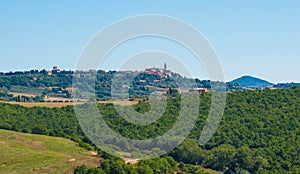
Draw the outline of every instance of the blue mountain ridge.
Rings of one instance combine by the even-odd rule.
[[[235,84],[237,84],[242,87],[257,88],[263,88],[270,87],[274,86],[274,84],[265,80],[255,77],[254,77],[247,75],[245,76],[243,76],[234,80],[228,83]]]

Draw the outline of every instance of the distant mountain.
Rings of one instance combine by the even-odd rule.
[[[228,83],[233,84],[237,84],[242,87],[257,88],[264,88],[269,87],[275,85],[265,80],[260,79],[255,77],[249,76],[243,76],[230,82]]]

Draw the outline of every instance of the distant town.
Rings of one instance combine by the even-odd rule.
[[[74,77],[77,78],[85,77],[90,78],[92,74],[96,74],[95,91],[96,89],[96,100],[101,101],[112,100],[111,91],[111,81],[116,76],[123,76],[132,80],[130,85],[120,82],[120,89],[124,89],[128,90],[130,100],[141,99],[145,99],[152,93],[173,96],[177,94],[193,92],[200,93],[206,93],[211,91],[211,82],[208,80],[203,80],[187,78],[183,77],[179,74],[168,69],[167,63],[164,63],[161,68],[157,67],[147,68],[141,71],[133,71],[129,70],[125,71],[107,71],[100,70],[78,71],[78,72],[62,70],[57,66],[53,66],[52,70],[39,70],[21,71],[4,73],[0,73],[0,100],[4,101],[25,102],[73,102],[73,91],[75,90],[72,85]],[[296,83],[284,83],[274,84],[264,80],[249,76],[244,76],[226,83],[226,91],[230,92],[248,90],[253,90],[272,89],[285,88],[300,87],[300,84]],[[191,81],[195,82],[195,86],[191,87],[186,87],[183,85],[190,83]],[[81,84],[84,86],[88,86],[88,84]]]
[[[162,68],[155,67],[155,66],[151,68],[147,68],[143,71],[142,72],[143,73],[155,75],[160,76],[162,78],[168,78],[172,77],[172,71],[167,69],[167,65],[168,64],[164,63],[164,67]],[[53,69],[52,70],[48,70],[47,73],[49,75],[57,74],[61,72],[61,70],[57,67],[59,66],[53,66]],[[142,73],[138,71],[131,71],[128,70],[124,72],[129,72]],[[93,70],[91,71],[95,71],[97,70]]]

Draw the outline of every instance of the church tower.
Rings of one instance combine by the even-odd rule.
[[[165,62],[164,64],[163,75],[166,76],[167,66]]]

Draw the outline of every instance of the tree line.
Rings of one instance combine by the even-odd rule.
[[[224,116],[216,132],[210,140],[205,145],[199,146],[197,142],[206,121],[210,108],[211,93],[204,93],[200,95],[199,115],[196,124],[186,140],[177,148],[167,154],[166,157],[170,157],[174,159],[180,169],[177,170],[184,171],[179,166],[182,163],[186,165],[199,166],[216,170],[226,173],[300,173],[300,134],[299,130],[300,124],[300,89],[296,87],[289,89],[262,90],[228,93],[226,106]],[[27,108],[20,106],[0,103],[0,128],[5,129],[30,133],[43,134],[51,136],[57,136],[69,138],[85,148],[90,149],[96,148],[94,144],[85,136],[79,124],[75,115],[74,108],[70,106],[61,108],[49,108],[39,107]],[[142,139],[154,137],[161,135],[173,125],[178,116],[180,101],[180,96],[176,97],[172,97],[167,100],[167,108],[160,120],[149,125],[137,125],[130,123],[120,116],[112,104],[99,104],[98,107],[105,119],[108,125],[115,131],[126,137],[136,139]],[[151,108],[147,101],[133,106],[134,110],[143,113],[147,113]],[[108,164],[114,161],[119,164],[112,164],[123,168],[127,174],[125,164],[117,162],[119,160],[111,160]],[[99,165],[100,169],[107,173],[112,169]],[[99,149],[100,154],[106,159],[111,158]],[[138,174],[139,167],[129,165],[128,167],[134,167]],[[130,106],[119,106],[125,110]],[[83,167],[83,171],[90,170]],[[152,170],[157,169],[152,167],[149,165]],[[139,163],[143,164],[143,160]],[[133,147],[128,146],[129,149]]]

